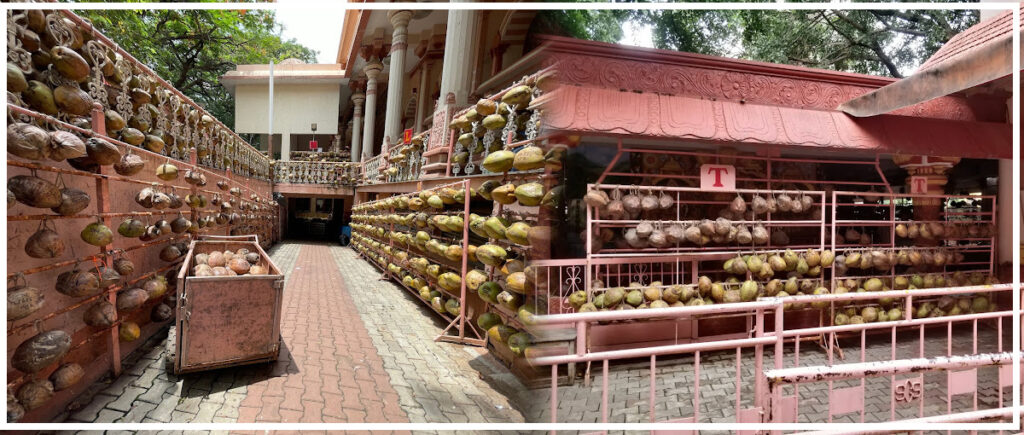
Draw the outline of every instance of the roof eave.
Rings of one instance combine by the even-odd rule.
[[[1000,38],[961,55],[938,64],[926,70],[885,86],[841,104],[838,109],[852,116],[861,117],[874,116],[892,112],[899,109],[966,90],[1012,74],[1012,53],[1013,43],[1012,34]]]

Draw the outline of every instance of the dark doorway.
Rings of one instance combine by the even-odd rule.
[[[300,197],[298,198],[288,198],[288,221],[286,238],[294,239],[332,241],[337,241],[342,230],[342,226],[346,223],[344,213],[344,198],[324,198]]]

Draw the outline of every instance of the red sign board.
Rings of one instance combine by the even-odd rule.
[[[700,168],[701,189],[705,191],[733,191],[737,188],[735,186],[736,178],[736,170],[734,166],[730,165],[704,164]]]
[[[312,140],[310,141],[309,142],[309,147],[312,152],[318,148],[318,143],[316,140]]]
[[[927,177],[923,176],[910,176],[910,186],[911,194],[928,194],[928,181]]]
[[[403,135],[403,144],[407,145],[410,144],[413,136],[413,129],[409,128],[404,130]]]

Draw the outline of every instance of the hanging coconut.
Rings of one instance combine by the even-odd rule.
[[[50,375],[49,379],[52,383],[55,391],[58,391],[66,389],[78,383],[84,376],[85,372],[81,365],[74,363],[68,363],[62,365]]]
[[[133,153],[130,147],[127,152],[121,158],[118,162],[113,165],[114,169],[119,175],[128,176],[134,175],[140,172],[144,168],[145,164],[144,160],[140,156]]]
[[[21,343],[14,352],[11,359],[11,367],[28,374],[35,373],[60,360],[70,348],[71,342],[71,336],[62,330],[53,330],[40,333]]]
[[[82,56],[70,48],[58,45],[53,47],[50,51],[51,59],[56,70],[62,75],[76,82],[82,82],[88,78],[90,71],[89,65]]]
[[[146,227],[144,223],[134,218],[127,218],[118,226],[118,233],[123,236],[132,238],[139,237],[144,234]]]
[[[119,133],[120,140],[131,145],[138,146],[143,144],[145,140],[145,134],[137,129],[132,127],[128,127],[120,130],[120,135]]]
[[[81,211],[86,209],[90,203],[91,199],[87,193],[81,190],[66,187],[61,190],[61,202],[59,206],[51,208],[52,211],[61,215],[68,216],[74,215]]]
[[[113,240],[113,234],[110,229],[103,224],[99,219],[95,222],[91,223],[84,228],[80,234],[82,239],[89,244],[102,247],[110,244]]]
[[[125,258],[118,258],[113,261],[112,265],[114,270],[121,275],[126,276],[130,276],[135,270],[133,262]]]
[[[116,305],[117,311],[132,311],[143,305],[149,297],[147,292],[140,288],[132,288],[118,293],[116,300]]]
[[[116,146],[102,139],[94,138],[87,139],[86,144],[87,153],[89,158],[96,163],[103,166],[112,165],[118,162],[121,157],[121,153]]]
[[[115,268],[103,266],[98,269],[99,285],[100,288],[103,289],[115,284],[122,279],[121,275],[114,269]]]
[[[78,135],[70,132],[57,130],[49,132],[48,154],[49,159],[56,161],[82,157],[87,155],[85,144]]]
[[[83,116],[88,115],[94,103],[93,99],[89,94],[82,90],[78,86],[66,85],[60,85],[53,90],[54,100],[59,110],[67,114]]]
[[[52,90],[45,84],[36,80],[32,80],[28,82],[28,89],[22,92],[23,99],[28,103],[30,107],[50,116],[55,116],[59,113],[55,102]]]
[[[41,160],[48,157],[50,149],[49,145],[50,137],[45,130],[34,125],[25,123],[11,123],[7,129],[7,151],[19,157],[34,160]]]
[[[41,379],[35,379],[27,382],[20,387],[16,395],[18,402],[28,411],[41,407],[53,397],[54,387],[49,380]]]
[[[57,186],[50,182],[32,175],[18,175],[8,180],[8,188],[14,195],[18,201],[33,207],[46,208],[51,208],[59,206],[61,202],[61,193]]]
[[[55,287],[58,292],[69,296],[76,297],[90,296],[95,294],[100,290],[99,281],[99,277],[94,273],[80,270],[76,267],[74,270],[64,272],[58,275]]]
[[[15,286],[7,289],[7,321],[14,321],[26,318],[40,309],[45,305],[45,296],[43,292],[33,287],[23,286]]]
[[[170,181],[176,179],[178,175],[178,171],[177,167],[169,163],[164,163],[158,167],[156,171],[156,175],[161,179],[166,181]]]
[[[83,315],[83,320],[87,325],[95,327],[108,327],[114,324],[116,320],[116,308],[106,300],[99,300],[96,304],[92,305]]]
[[[111,109],[106,109],[104,115],[105,127],[108,135],[112,133],[115,133],[125,128],[126,124],[125,120],[116,111]]]
[[[59,234],[52,230],[41,226],[26,242],[24,249],[27,255],[33,258],[39,258],[43,259],[60,257],[65,252],[65,245]]]
[[[166,304],[162,303],[156,305],[153,310],[151,314],[151,320],[155,322],[162,322],[167,320],[173,317],[174,313],[172,308]]]

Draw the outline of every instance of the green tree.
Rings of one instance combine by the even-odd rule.
[[[97,28],[183,93],[202,105],[227,126],[234,126],[234,100],[219,82],[220,77],[240,64],[265,64],[272,60],[278,62],[288,58],[295,58],[308,62],[315,62],[316,52],[292,40],[282,40],[281,26],[275,22],[274,11],[260,10],[84,10],[75,12],[91,20]]]
[[[537,31],[608,42],[616,42],[622,38],[622,25],[628,20],[652,27],[654,45],[658,48],[852,72],[901,77],[911,72],[953,36],[978,22],[978,11],[962,10],[792,10],[786,11],[726,10],[596,11],[555,11],[541,11]]]

